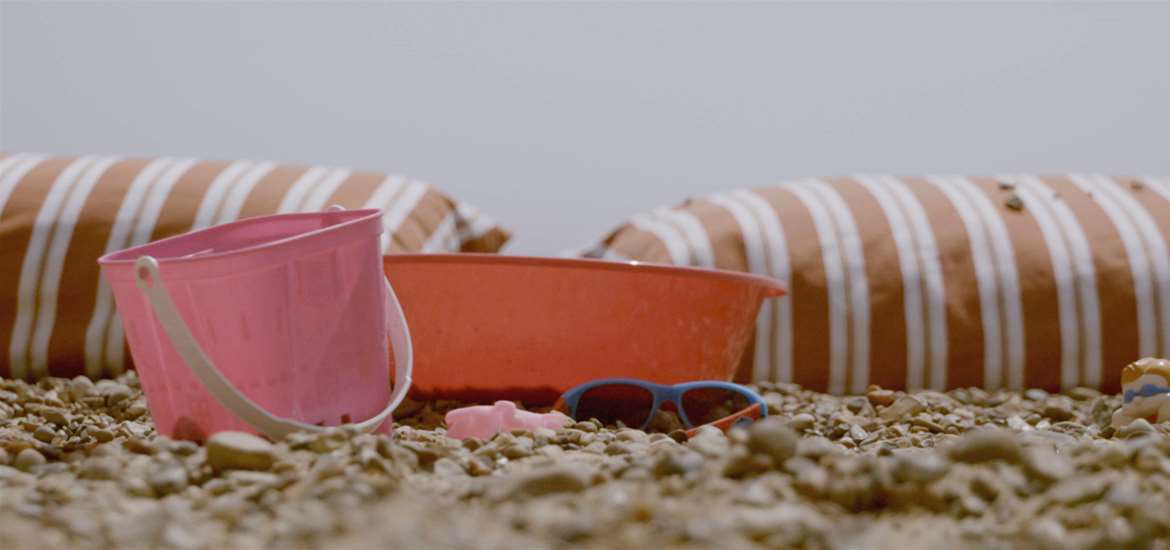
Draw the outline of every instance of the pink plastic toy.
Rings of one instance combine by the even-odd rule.
[[[499,432],[516,429],[532,430],[540,427],[555,429],[563,427],[572,420],[560,412],[553,412],[542,414],[519,410],[514,402],[500,400],[491,405],[471,406],[449,411],[445,418],[448,436],[457,439],[472,437],[487,439]]]
[[[277,440],[291,432],[349,423],[362,432],[382,427],[411,384],[412,350],[408,329],[395,296],[381,270],[382,213],[377,210],[331,211],[272,215],[223,224],[106,255],[99,260],[104,277],[109,281],[157,431],[173,438],[201,440],[219,430],[253,430]],[[389,343],[393,350],[393,375],[387,357]]]

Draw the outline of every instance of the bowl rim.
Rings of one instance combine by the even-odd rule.
[[[535,267],[562,268],[581,268],[634,273],[656,273],[689,276],[710,279],[729,279],[762,287],[768,297],[778,297],[788,294],[788,287],[786,283],[774,278],[753,273],[716,269],[641,262],[583,258],[567,258],[490,254],[491,253],[458,253],[436,254],[405,253],[383,255],[383,264],[404,263],[497,265]]]

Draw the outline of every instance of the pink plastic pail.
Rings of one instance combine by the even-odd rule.
[[[412,356],[409,332],[398,301],[384,276],[379,243],[382,227],[380,210],[336,210],[317,213],[284,214],[246,219],[184,234],[106,255],[99,260],[103,276],[111,286],[136,367],[158,432],[174,438],[201,440],[219,430],[247,430],[278,439],[293,431],[348,424],[369,432],[384,424],[409,387]],[[388,363],[388,335],[395,359]],[[392,395],[390,370],[395,370]]]

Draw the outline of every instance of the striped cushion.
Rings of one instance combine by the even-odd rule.
[[[107,252],[239,218],[270,213],[319,210],[331,205],[382,208],[388,233],[383,238],[384,252],[496,252],[508,238],[507,232],[469,206],[452,201],[427,184],[399,176],[316,166],[290,166],[254,161],[210,162],[179,158],[141,159],[89,156],[74,158],[24,154],[0,155],[0,374],[34,379],[48,374],[101,376],[119,373],[129,359],[109,289],[99,281],[98,257]]]
[[[765,305],[757,321],[756,337],[737,376],[742,379],[785,381],[836,393],[861,393],[871,383],[890,388],[1021,387],[1061,388],[1088,386],[1117,392],[1121,368],[1140,356],[1170,356],[1170,179],[1016,175],[993,178],[864,176],[793,181],[767,187],[714,194],[635,216],[585,255],[767,273],[790,282],[791,295]]]

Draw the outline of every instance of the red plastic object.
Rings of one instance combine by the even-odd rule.
[[[598,378],[628,377],[669,384],[698,380],[730,380],[747,343],[762,299],[784,295],[786,287],[780,281],[748,273],[637,263],[472,254],[384,256],[384,268],[397,293],[413,337],[415,367],[412,394],[421,399],[438,397],[484,402],[500,399],[519,400],[530,406],[552,404],[562,392],[578,384]]]

